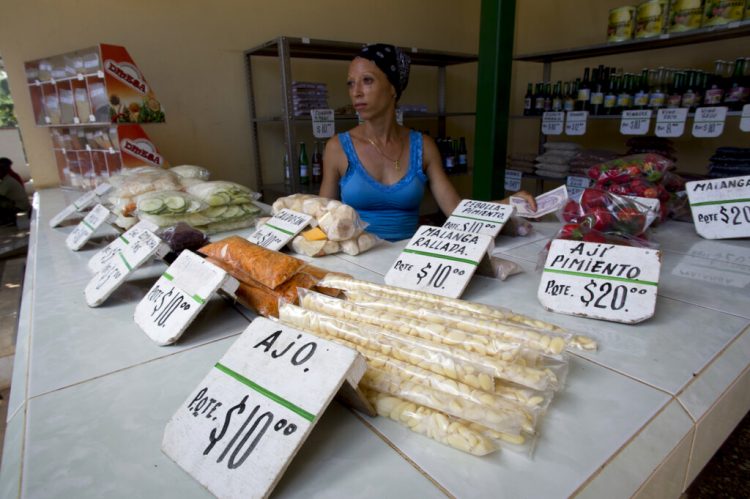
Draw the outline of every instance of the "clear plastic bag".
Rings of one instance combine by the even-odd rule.
[[[252,204],[252,201],[259,199],[260,195],[246,187],[236,183],[227,181],[208,181],[191,186],[187,189],[189,193],[210,207],[222,207],[227,206]]]
[[[200,166],[192,165],[179,165],[173,167],[169,169],[169,171],[175,173],[183,179],[198,179],[204,181],[208,181],[210,177],[210,171],[206,168]]]
[[[136,214],[143,214],[165,216],[180,216],[198,212],[206,208],[206,205],[199,200],[187,193],[178,191],[168,190],[167,191],[149,192],[141,195],[136,198]]]
[[[272,206],[272,213],[275,214],[285,208],[295,211],[308,214],[315,218],[315,223],[326,235],[329,240],[340,242],[357,237],[366,229],[367,223],[363,222],[355,210],[351,207],[338,201],[306,194],[295,194],[287,197],[277,199]],[[350,243],[347,248],[354,249]]]

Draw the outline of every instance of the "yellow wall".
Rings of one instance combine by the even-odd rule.
[[[624,0],[518,0],[514,51],[516,55],[558,50],[605,43],[609,9],[629,4]],[[627,72],[639,72],[644,67],[658,67],[693,68],[712,71],[714,59],[733,60],[737,57],[750,56],[748,37],[699,45],[647,51],[552,64],[551,81],[575,79],[582,76],[584,67],[602,64],[622,68]],[[725,145],[750,146],[750,135],[739,131],[739,119],[729,117],[724,134],[718,139],[694,139],[687,128],[684,136],[675,140],[678,171],[705,173],[709,158],[716,148]],[[575,140],[587,147],[607,148],[622,153],[626,153],[625,138],[619,134],[619,120],[588,121],[589,133],[581,140]],[[513,71],[513,85],[510,114],[521,115],[523,110],[523,98],[527,83],[542,81],[542,64],[515,61]],[[509,136],[509,152],[537,151],[539,120],[512,120]],[[567,140],[564,135],[557,140]],[[639,3],[633,0],[630,5]]]
[[[33,177],[38,187],[57,185],[58,181],[48,130],[35,127],[23,71],[23,62],[90,46],[100,42],[126,46],[167,111],[167,124],[144,125],[147,134],[172,164],[200,164],[214,170],[214,176],[256,186],[251,151],[249,117],[243,51],[281,35],[359,42],[384,41],[407,47],[474,53],[478,50],[479,0],[457,2],[449,0],[309,1],[295,0],[178,0],[95,0],[57,1],[3,0],[0,21],[0,55],[4,60]],[[317,65],[302,63],[292,67],[295,79],[318,78],[328,83],[332,107],[345,104],[346,64],[336,63]],[[447,98],[450,106],[473,110],[476,65],[466,65],[449,73],[449,85],[457,83]],[[263,99],[258,106],[275,106],[279,101],[275,65],[269,62],[257,71]],[[434,74],[421,67],[416,74],[425,73],[424,80],[414,77],[403,102],[425,102],[434,110],[435,89],[426,83]],[[279,134],[268,128],[261,134],[264,156],[278,154]],[[460,122],[449,133],[468,135],[473,123]],[[267,158],[278,162],[280,171],[281,159]]]

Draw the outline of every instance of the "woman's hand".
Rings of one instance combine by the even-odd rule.
[[[535,212],[537,210],[537,206],[536,202],[535,197],[526,191],[525,190],[521,190],[512,195],[514,197],[518,197],[523,199],[529,204],[531,212]],[[500,201],[500,203],[505,204],[509,204],[509,198],[512,196],[509,196]]]

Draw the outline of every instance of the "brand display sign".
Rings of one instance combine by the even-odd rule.
[[[101,196],[105,195],[113,187],[109,184],[105,183],[96,187],[96,189],[87,192],[78,198],[72,203],[66,207],[52,218],[49,223],[50,227],[56,227],[70,216],[87,208]]]
[[[718,239],[750,237],[750,176],[726,178],[688,182],[686,188],[696,230],[698,234],[707,239]]]
[[[391,267],[385,276],[385,283],[404,288],[428,292],[446,297],[457,298],[461,295],[493,241],[492,237],[481,234],[475,234],[431,226],[421,226]]]
[[[366,369],[364,358],[354,350],[264,318],[260,317],[254,320],[181,405],[166,426],[162,443],[162,451],[218,498],[261,498],[269,495],[339,389],[347,382],[356,387]]]
[[[683,136],[688,112],[688,108],[675,108],[673,109],[659,109],[657,113],[657,117],[655,129],[655,135],[659,137],[664,137],[671,138]]]
[[[505,170],[504,185],[504,190],[515,192],[521,190],[522,172],[514,170]]]
[[[566,186],[568,197],[574,199],[578,199],[586,188],[590,186],[591,181],[588,177],[572,176],[568,176],[566,182]]]
[[[495,238],[514,211],[513,207],[504,204],[472,200],[462,200],[457,207],[443,225],[444,228],[466,232],[483,234]]]
[[[565,133],[566,135],[575,136],[585,135],[587,127],[588,111],[571,111],[566,113]]]
[[[655,310],[661,260],[660,251],[616,245],[554,239],[547,257],[537,295],[541,304],[550,311],[623,323],[637,323],[652,317]]]
[[[312,120],[313,136],[320,139],[332,137],[335,132],[335,122],[334,111],[331,109],[314,109],[310,111]]]
[[[165,168],[170,166],[168,161],[160,153],[158,149],[153,143],[140,125],[134,124],[127,124],[117,126],[118,142],[121,154],[122,165],[126,168],[132,168],[144,166],[148,166]]]
[[[561,135],[564,129],[565,123],[565,112],[544,112],[542,120],[542,133],[545,135]]]
[[[652,115],[652,110],[624,110],[622,114],[620,125],[620,133],[624,135],[644,135],[648,133],[650,127],[650,123]]]
[[[110,211],[101,204],[97,204],[84,218],[68,236],[66,239],[66,246],[73,251],[77,251],[85,245],[91,237],[103,224],[107,222],[111,215]]]
[[[552,190],[544,193],[536,197],[537,211],[532,211],[528,202],[523,198],[515,196],[510,196],[510,203],[515,209],[518,216],[529,218],[536,218],[555,211],[567,201],[569,196],[565,185],[562,185]]]
[[[724,130],[727,112],[727,107],[700,107],[696,109],[692,131],[692,136],[700,138],[715,138],[721,136]]]
[[[176,342],[216,291],[221,288],[232,295],[240,284],[224,271],[189,250],[184,250],[163,274],[136,307],[134,318],[137,325],[158,345],[167,345]]]
[[[117,253],[124,250],[129,245],[131,241],[135,241],[139,239],[141,233],[145,231],[157,232],[158,226],[146,220],[141,220],[123,234],[119,236],[108,245],[93,256],[89,261],[87,265],[90,271],[97,273],[107,266],[108,264]]]
[[[129,275],[159,252],[165,255],[169,248],[162,243],[158,237],[148,230],[142,230],[135,237],[131,238],[123,249],[117,252],[114,256],[89,282],[84,291],[86,302],[90,307],[96,307],[100,305],[126,280]]]
[[[740,122],[740,130],[744,132],[750,132],[750,103],[743,106]]]
[[[306,227],[311,223],[312,216],[287,209],[283,209],[275,215],[252,234],[247,239],[252,242],[266,248],[277,251],[282,248]]]

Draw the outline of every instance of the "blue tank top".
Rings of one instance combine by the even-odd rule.
[[[337,135],[348,159],[348,166],[345,174],[339,181],[341,201],[355,209],[363,220],[369,224],[366,230],[388,241],[396,241],[412,237],[418,227],[419,209],[424,193],[424,187],[428,180],[422,168],[423,144],[421,133],[411,130],[409,136],[410,149],[409,154],[409,168],[405,176],[395,184],[385,185],[374,179],[365,169],[358,157],[349,133],[345,132]]]

